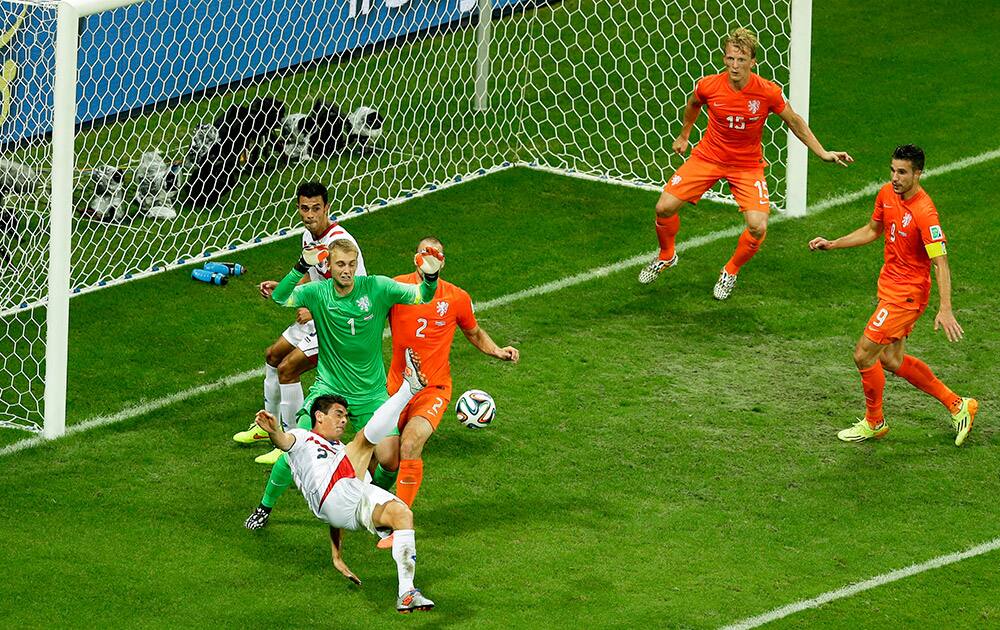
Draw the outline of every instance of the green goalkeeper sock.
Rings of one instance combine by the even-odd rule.
[[[273,467],[261,502],[262,505],[268,508],[273,508],[276,502],[292,482],[292,476],[289,464],[287,462],[287,456],[283,453]]]
[[[388,471],[383,468],[381,464],[378,464],[374,473],[372,483],[377,486],[386,490],[389,490],[395,482],[399,471]]]

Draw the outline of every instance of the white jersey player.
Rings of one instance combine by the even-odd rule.
[[[299,309],[295,320],[265,352],[264,409],[279,418],[285,428],[296,427],[296,416],[304,403],[304,395],[300,380],[302,375],[315,367],[318,353],[318,342],[312,317],[307,309]],[[317,181],[299,185],[297,192],[297,210],[304,226],[302,241],[303,248],[313,245],[325,246],[338,239],[346,239],[357,245],[357,241],[341,226],[330,218],[327,188]],[[233,439],[240,443],[266,442],[268,436],[252,422],[250,428],[234,435]],[[325,260],[310,268],[302,282],[325,280],[331,276]],[[280,450],[275,449],[254,459],[259,463],[273,465],[281,455]],[[278,282],[266,281],[259,285],[260,294],[267,300]],[[363,256],[359,247],[357,275],[366,275]]]
[[[341,529],[366,530],[384,537],[393,534],[392,554],[398,571],[398,588],[397,611],[405,613],[433,608],[434,604],[413,585],[416,556],[412,513],[406,504],[390,493],[365,481],[375,445],[394,429],[400,414],[416,393],[427,384],[426,376],[420,371],[419,357],[407,348],[404,372],[404,382],[397,393],[376,410],[369,422],[346,444],[339,442],[348,420],[347,401],[339,396],[320,396],[311,406],[312,431],[296,428],[285,431],[273,415],[263,410],[257,413],[256,422],[276,447],[286,452],[296,484],[315,516],[330,526],[332,563],[346,577],[360,585],[360,580],[347,566],[341,554]]]

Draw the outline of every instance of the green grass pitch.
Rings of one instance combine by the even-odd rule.
[[[241,522],[258,501],[268,472],[229,439],[260,405],[260,382],[250,379],[133,419],[0,458],[0,556],[5,559],[0,618],[6,627],[446,627],[451,628],[716,627],[1000,536],[995,506],[1000,490],[996,386],[1000,336],[992,245],[1000,241],[996,159],[926,180],[948,236],[956,312],[967,338],[953,345],[931,330],[937,292],[908,344],[951,388],[979,397],[982,413],[966,446],[957,450],[943,408],[899,379],[888,378],[885,409],[893,431],[879,444],[841,445],[834,435],[863,412],[863,398],[850,351],[874,305],[881,246],[810,255],[805,244],[813,235],[840,236],[868,220],[872,197],[774,226],[728,302],[714,302],[710,289],[736,241],[729,237],[681,252],[680,265],[646,288],[635,284],[637,267],[481,312],[480,323],[498,342],[518,345],[523,363],[513,366],[488,360],[459,337],[452,356],[456,393],[475,386],[495,395],[500,412],[488,431],[471,432],[449,414],[425,450],[425,482],[415,505],[418,553],[417,582],[438,605],[433,612],[401,618],[394,613],[395,565],[364,533],[346,536],[345,558],[365,584],[353,587],[330,566],[326,533],[295,491],[282,498],[267,529],[249,534]],[[835,0],[814,6],[811,125],[827,147],[850,150],[858,162],[847,170],[810,162],[810,202],[853,191],[887,176],[888,155],[896,144],[915,141],[927,150],[929,168],[998,148],[994,133],[1000,85],[982,81],[983,42],[992,42],[1000,14],[991,4],[968,1],[919,7]],[[391,275],[407,271],[412,247],[427,231],[439,235],[449,252],[445,277],[466,288],[480,303],[653,250],[652,193],[515,168],[345,223],[363,246],[370,271]],[[251,271],[223,289],[191,282],[184,268],[72,300],[69,401],[71,423],[106,414],[260,366],[264,349],[288,323],[290,315],[256,296],[257,281],[280,277],[297,255],[295,238],[235,254]],[[778,621],[781,628],[994,627],[1000,623],[994,553],[915,576]],[[683,212],[680,242],[738,224],[732,207],[702,204]],[[0,447],[24,436],[4,430]]]

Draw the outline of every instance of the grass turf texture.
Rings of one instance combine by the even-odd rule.
[[[955,450],[943,408],[904,383],[889,378],[885,411],[893,427],[886,442],[840,445],[833,435],[864,408],[849,352],[873,306],[880,247],[809,255],[804,245],[812,235],[838,236],[866,222],[871,199],[772,228],[765,246],[726,304],[712,301],[709,290],[735,242],[730,238],[681,254],[681,265],[647,288],[635,286],[635,270],[480,314],[481,323],[499,342],[516,342],[525,357],[517,368],[488,361],[459,339],[454,355],[456,391],[479,386],[495,395],[501,412],[489,431],[469,433],[449,416],[426,450],[427,478],[417,502],[418,580],[440,609],[404,623],[477,627],[611,626],[637,622],[655,626],[712,627],[996,537],[991,498],[1000,490],[991,413],[1000,337],[991,314],[998,308],[987,247],[999,234],[991,213],[1000,196],[980,183],[998,168],[993,162],[926,181],[949,236],[957,313],[968,338],[952,346],[930,332],[933,309],[919,323],[909,347],[954,388],[978,394],[985,411],[966,447]],[[393,623],[394,567],[369,536],[349,535],[345,553],[365,587],[352,587],[330,567],[325,534],[295,492],[282,499],[270,527],[256,536],[242,530],[241,521],[258,499],[267,474],[228,435],[242,428],[259,401],[259,383],[253,380],[126,423],[8,457],[1,468],[0,550],[9,566],[0,613],[11,625],[328,625],[356,627]],[[652,249],[651,194],[516,170],[350,222],[374,271],[407,271],[408,251],[429,228],[449,247],[446,275],[482,301]],[[923,143],[933,165],[994,148],[969,118],[944,119],[927,110],[931,99],[963,98],[990,10],[969,5],[920,13],[905,34],[882,30],[844,3],[816,11],[812,124],[827,145],[851,149],[860,162],[847,172],[812,163],[811,199],[842,193],[885,175],[888,151],[902,140]],[[70,414],[76,421],[253,367],[290,316],[254,296],[254,283],[285,271],[297,248],[293,239],[238,255],[252,272],[224,289],[192,284],[185,269],[72,300]],[[843,627],[924,623],[976,628],[996,619],[997,592],[988,555],[791,617],[780,625]],[[734,224],[733,210],[705,205],[684,212],[681,240]],[[889,58],[922,58],[924,71],[952,79],[943,89],[881,71]],[[889,95],[908,89],[911,97],[875,104],[856,87],[875,76]],[[912,35],[925,32],[931,42],[949,42],[931,54]],[[980,85],[983,102],[995,102],[998,89]],[[840,60],[845,41],[854,42],[852,64]]]

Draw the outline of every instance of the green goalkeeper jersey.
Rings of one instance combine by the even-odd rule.
[[[436,290],[437,281],[417,285],[403,284],[384,276],[356,276],[353,290],[343,297],[338,294],[333,280],[315,281],[299,285],[302,274],[293,269],[273,291],[272,299],[281,306],[307,308],[312,315],[319,344],[317,377],[323,384],[352,401],[361,401],[385,395],[386,375],[382,355],[382,335],[389,310],[394,304],[422,304],[432,300]]]

